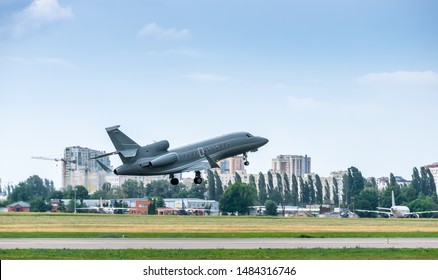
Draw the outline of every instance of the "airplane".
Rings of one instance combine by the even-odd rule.
[[[410,212],[410,210],[407,206],[403,206],[397,205],[395,203],[394,191],[392,191],[392,204],[391,208],[389,208],[377,207],[378,210],[357,210],[357,209],[354,211],[360,212],[377,213],[382,215],[387,218],[391,217],[400,218],[419,218],[420,213],[421,214],[432,213],[438,213],[438,211],[428,211],[414,212]]]
[[[130,208],[118,207],[112,207],[111,205],[107,206],[103,206],[102,199],[100,199],[99,206],[95,206],[76,208],[76,210],[82,209],[85,210],[96,210],[98,213],[113,214],[115,213],[115,210],[127,210]]]
[[[117,175],[134,175],[138,176],[169,175],[171,185],[177,185],[180,181],[173,175],[185,172],[195,172],[194,184],[201,184],[203,180],[201,177],[201,170],[207,170],[211,168],[219,168],[217,161],[230,157],[243,154],[245,165],[249,165],[247,152],[256,152],[261,146],[267,144],[269,140],[262,137],[254,136],[247,132],[236,132],[169,150],[170,145],[168,141],[164,140],[147,145],[142,147],[135,142],[121,131],[119,129],[119,125],[106,128],[107,132],[117,151],[102,154],[91,159],[96,159],[97,163],[108,173],[114,172]],[[119,155],[122,165],[113,170],[97,159],[103,157],[115,154]]]

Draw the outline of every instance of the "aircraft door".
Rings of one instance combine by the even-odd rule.
[[[202,147],[200,148],[198,148],[198,152],[200,157],[204,157],[204,151]]]

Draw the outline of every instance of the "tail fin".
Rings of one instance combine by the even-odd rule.
[[[395,204],[395,200],[394,191],[392,191],[392,207],[397,206]]]
[[[124,164],[128,160],[125,158],[135,157],[140,146],[130,138],[118,129],[120,126],[119,125],[115,126],[106,128],[106,130],[121,159]]]

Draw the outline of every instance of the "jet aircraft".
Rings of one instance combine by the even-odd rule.
[[[102,199],[100,199],[99,204],[99,206],[94,206],[86,207],[76,208],[77,210],[81,209],[88,210],[96,210],[98,213],[113,214],[115,213],[115,210],[123,210],[125,211],[129,209],[130,208],[118,207],[114,207],[110,205],[108,206],[103,206]]]
[[[194,184],[201,184],[203,180],[200,171],[212,168],[219,168],[217,161],[230,157],[242,154],[244,158],[244,164],[249,165],[247,152],[254,152],[267,143],[268,139],[262,137],[254,136],[247,132],[236,132],[173,149],[169,149],[170,145],[168,141],[164,140],[144,146],[139,145],[121,131],[120,132],[119,125],[105,128],[112,142],[115,147],[116,151],[100,155],[94,158],[103,169],[108,172],[113,172],[117,175],[133,175],[140,176],[163,175],[169,175],[171,184],[176,185],[180,182],[174,175],[179,173],[195,171]],[[122,165],[113,170],[97,159],[99,158],[115,154],[119,155]]]
[[[378,210],[356,210],[354,211],[360,212],[377,213],[382,215],[387,218],[391,217],[402,218],[419,218],[420,213],[421,214],[432,213],[438,213],[438,211],[428,211],[414,212],[410,212],[410,210],[407,206],[403,206],[397,205],[395,203],[394,191],[392,191],[392,204],[391,208],[389,208],[377,207]]]

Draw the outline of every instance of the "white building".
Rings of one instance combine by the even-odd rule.
[[[306,173],[311,173],[311,158],[306,155],[302,156],[303,155],[278,155],[276,159],[272,159],[272,170],[274,173],[287,174],[289,178],[292,178],[292,174],[298,177],[299,176],[303,177]]]
[[[64,189],[68,185],[74,186],[79,185],[85,186],[90,193],[92,193],[99,189],[105,181],[106,172],[97,164],[96,160],[90,159],[106,152],[104,151],[100,151],[78,146],[72,146],[70,147],[66,147],[64,151],[63,168],[63,185]],[[100,159],[105,165],[110,166],[110,162],[109,157],[104,157]]]

